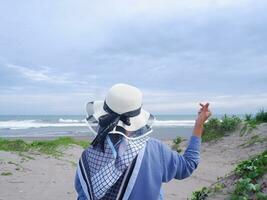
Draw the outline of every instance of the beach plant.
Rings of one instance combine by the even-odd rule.
[[[241,177],[246,178],[255,179],[261,176],[265,173],[267,172],[267,150],[261,154],[251,159],[240,162],[234,170],[236,175]]]
[[[193,192],[191,198],[191,200],[204,200],[216,193],[220,191],[224,188],[225,188],[225,185],[221,182],[219,182],[220,180],[217,179],[221,179],[220,178],[216,179],[219,181],[217,182],[208,187],[204,187],[199,190]]]
[[[224,184],[220,183],[216,183],[214,186],[213,190],[214,192],[218,192],[222,190],[225,186]]]
[[[24,152],[29,151],[30,148],[29,144],[24,141],[19,139],[15,140],[9,140],[0,138],[0,150],[5,151],[13,151]]]
[[[237,182],[235,188],[234,193],[231,197],[231,200],[248,199],[252,196],[253,193],[256,193],[260,191],[260,185],[258,184],[253,184],[250,178],[240,178]]]
[[[262,143],[266,141],[267,141],[267,136],[256,135],[252,135],[254,136],[250,136],[252,137],[244,143],[239,146],[244,147],[248,147],[257,143]]]
[[[248,133],[250,133],[255,129],[257,129],[258,122],[254,119],[250,119],[249,121],[245,120],[244,123],[243,127],[240,129],[240,136],[242,136]]]
[[[86,141],[77,141],[70,137],[61,137],[55,140],[45,141],[33,141],[30,145],[31,149],[35,149],[42,153],[54,155],[61,155],[62,153],[61,149],[62,147],[65,148],[73,144],[79,145],[85,148],[89,146],[89,143]]]
[[[251,121],[253,116],[252,114],[245,114],[245,119],[243,120],[247,121]]]
[[[241,120],[238,116],[232,115],[234,116],[230,116],[224,115],[221,119],[221,120],[217,118],[211,118],[208,122],[204,124],[204,130],[202,138],[202,141],[205,142],[217,139],[227,135],[228,134],[236,130],[241,122]]]
[[[207,187],[204,187],[200,189],[201,190],[196,191],[195,190],[192,194],[191,200],[206,200],[208,197],[208,195],[210,192]]]
[[[240,130],[240,136],[242,136],[246,134],[246,133],[250,133],[255,129],[256,129],[259,122],[257,122],[255,118],[254,118],[252,114],[245,114],[245,117],[243,126]]]
[[[241,123],[241,119],[237,116],[234,115],[230,117],[226,115],[224,115],[221,122],[221,128],[222,132],[226,133],[227,132],[231,132],[235,130],[236,130],[237,126]]]
[[[182,137],[178,136],[174,139],[173,140],[172,149],[178,152],[179,153],[183,150],[180,148],[180,144],[183,140],[184,142],[184,139]]]
[[[266,123],[267,121],[267,112],[264,111],[264,109],[260,109],[254,116],[251,114],[247,114],[245,115],[244,124],[240,131],[240,135],[242,136],[247,133],[251,133],[254,129],[257,129],[257,125],[262,123]]]
[[[0,138],[0,150],[5,151],[19,152],[20,155],[22,152],[37,151],[46,154],[51,155],[58,156],[62,155],[62,148],[65,148],[71,145],[78,145],[84,148],[84,149],[88,147],[90,143],[88,142],[90,141],[79,141],[74,139],[70,137],[60,137],[54,140],[38,140],[31,142],[27,142],[23,140],[19,139],[15,140],[11,140]]]
[[[267,195],[262,192],[261,190],[261,186],[267,183],[258,183],[258,179],[267,173],[267,150],[262,153],[248,160],[243,161],[238,164],[234,171],[237,177],[239,177],[238,181],[236,182],[234,191],[232,195],[231,196],[231,200],[248,199],[256,199],[265,200],[267,199]]]
[[[256,114],[255,118],[257,122],[262,123],[267,122],[267,112],[264,111],[264,108],[263,108],[257,113]]]
[[[1,176],[9,176],[14,175],[10,172],[3,172],[2,171]]]

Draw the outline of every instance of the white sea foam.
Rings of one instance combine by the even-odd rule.
[[[78,120],[70,119],[66,119],[60,118],[58,121],[61,123],[80,123],[84,121],[85,120]]]
[[[36,120],[16,120],[0,121],[0,129],[23,129],[34,128],[55,127],[86,127],[87,125],[84,120],[68,119],[64,119],[60,118],[58,121],[53,123],[44,121]],[[194,125],[194,120],[155,120],[153,126],[156,127],[172,127],[179,126],[186,127],[190,127]]]
[[[153,124],[153,126],[162,127],[178,126],[184,126],[189,127],[194,126],[195,121],[193,120],[155,120]]]
[[[85,120],[84,122],[76,123],[53,123],[45,122],[34,120],[10,120],[8,121],[0,121],[0,129],[22,129],[35,128],[52,127],[81,127],[86,126]]]

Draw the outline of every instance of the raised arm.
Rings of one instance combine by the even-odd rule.
[[[191,175],[198,165],[200,158],[200,152],[201,138],[203,131],[204,122],[208,119],[211,114],[208,108],[209,104],[208,103],[204,105],[200,104],[201,107],[198,113],[198,116],[195,123],[193,134],[190,139],[186,150],[183,155],[179,154],[175,151],[173,151],[166,145],[162,143],[161,150],[162,154],[161,154],[163,162],[162,165],[163,174],[162,179],[163,182],[167,182],[174,178],[179,179],[183,179]]]

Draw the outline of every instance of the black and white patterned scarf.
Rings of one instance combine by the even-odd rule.
[[[140,150],[144,148],[149,136],[145,135],[136,139],[130,140],[123,137],[114,145],[109,135],[106,138],[104,146],[104,153],[101,148],[95,148],[91,146],[84,151],[80,160],[80,164],[87,176],[87,183],[89,188],[89,192],[92,199],[101,199],[106,193],[118,180],[137,155]]]

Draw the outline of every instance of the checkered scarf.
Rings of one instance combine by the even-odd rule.
[[[121,139],[114,145],[111,139],[112,135],[109,134],[106,139],[104,146],[105,149],[103,153],[100,147],[96,146],[96,147],[91,146],[85,150],[82,157],[86,159],[83,160],[89,168],[87,174],[89,174],[89,177],[93,193],[96,199],[101,199],[106,193],[117,181],[133,160],[137,155],[140,150],[144,147],[146,143],[150,136],[145,135],[144,137],[140,137],[133,140],[126,139],[125,137],[121,137]]]

